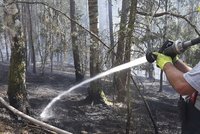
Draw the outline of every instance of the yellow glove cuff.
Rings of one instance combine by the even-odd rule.
[[[156,63],[159,68],[163,70],[164,67],[166,63],[172,63],[172,58],[169,56],[167,56],[163,54],[156,52],[152,53],[155,54],[157,56]]]
[[[172,60],[173,64],[177,62],[179,60],[178,56],[175,56]]]

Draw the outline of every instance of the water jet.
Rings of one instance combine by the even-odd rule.
[[[54,98],[52,100],[44,109],[40,115],[41,119],[45,120],[51,117],[49,113],[50,113],[50,109],[54,103],[60,99],[61,99],[62,96],[66,95],[75,89],[76,89],[84,85],[93,81],[114,73],[117,72],[127,69],[131,67],[133,67],[147,62],[146,58],[144,55],[143,57],[136,59],[127,63],[125,63],[123,64],[110,69],[95,76],[84,81],[83,81],[80,83],[72,87],[68,90],[63,92]]]

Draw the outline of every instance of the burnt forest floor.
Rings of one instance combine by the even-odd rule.
[[[57,127],[76,134],[117,134],[124,134],[126,129],[127,111],[126,105],[121,103],[115,103],[111,106],[100,104],[89,104],[84,101],[87,95],[88,84],[83,86],[64,96],[53,105],[51,112],[53,116],[45,122]],[[147,102],[157,126],[159,134],[180,134],[180,124],[177,103],[179,97],[177,93],[169,86],[167,82],[163,82],[163,92],[158,92],[159,88],[159,81],[151,80],[141,77],[133,77],[140,86],[140,90]],[[51,74],[47,68],[44,77],[39,74],[33,74],[28,71],[27,76],[27,85],[28,97],[30,105],[31,116],[40,120],[40,114],[46,105],[55,97],[60,93],[67,90],[75,84],[75,78],[73,73],[74,71],[72,67],[66,67],[66,71],[55,71]],[[131,90],[131,115],[130,134],[153,134],[155,133],[153,125],[143,101],[136,88],[132,85]],[[7,110],[0,103],[0,133],[11,134],[31,133],[38,134],[46,134],[50,132],[28,122],[23,123],[12,118]],[[5,64],[0,64],[0,97],[3,97],[7,102],[7,97],[6,93],[7,89],[7,84],[8,66]],[[112,101],[115,96],[116,91],[113,91],[113,84],[107,80],[102,80],[102,85],[108,99]]]

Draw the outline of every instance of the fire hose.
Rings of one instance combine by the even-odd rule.
[[[165,54],[165,55],[173,57],[177,55],[177,54],[181,54],[182,53],[190,47],[194,45],[198,45],[196,44],[200,43],[200,37],[197,38],[192,40],[191,40],[183,42],[179,40],[174,42],[170,40],[167,40],[159,50],[158,52]],[[149,63],[153,63],[156,59],[157,58],[156,55],[154,55],[151,51],[147,51],[146,56],[146,58]]]

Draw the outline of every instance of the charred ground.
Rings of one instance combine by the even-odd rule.
[[[65,130],[76,134],[81,133],[86,133],[121,134],[125,133],[126,127],[127,109],[125,104],[114,103],[111,107],[103,104],[92,104],[85,101],[88,85],[82,87],[65,96],[52,107],[52,112],[54,116],[45,122]],[[163,92],[157,92],[159,89],[159,81],[154,81],[139,77],[134,79],[139,83],[143,83],[144,88],[139,89],[144,96],[150,107],[154,119],[157,125],[159,133],[166,134],[172,133],[175,134],[180,134],[180,123],[178,115],[178,110],[177,106],[178,96],[168,84],[164,82]],[[66,67],[65,72],[61,71],[54,71],[54,73],[50,73],[47,68],[44,76],[33,74],[28,71],[27,76],[27,87],[29,98],[31,112],[31,116],[40,120],[40,114],[44,108],[51,100],[54,97],[60,93],[68,89],[73,85],[76,84],[72,67]],[[155,133],[153,125],[145,106],[138,92],[134,86],[132,86],[131,113],[131,121],[130,134],[151,134]],[[7,110],[0,104],[0,133],[40,133],[45,134],[50,132],[30,123],[31,122],[23,121],[23,122],[14,120],[9,114],[9,111]],[[6,100],[7,82],[8,66],[5,64],[0,64],[0,96]],[[108,81],[102,79],[102,85],[107,96],[111,101],[115,96],[115,91],[113,91],[112,84]]]

